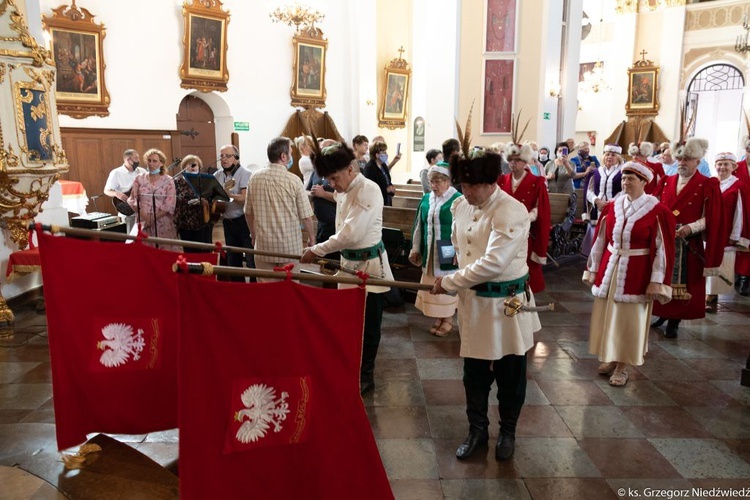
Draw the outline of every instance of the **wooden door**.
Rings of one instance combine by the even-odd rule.
[[[206,168],[215,167],[217,163],[218,153],[215,137],[215,128],[213,112],[206,102],[197,97],[187,96],[181,101],[177,118],[177,127],[182,137],[180,153],[181,159],[190,154],[198,155]]]

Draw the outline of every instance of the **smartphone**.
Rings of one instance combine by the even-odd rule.
[[[397,146],[396,155],[399,155],[400,153],[401,145],[400,141],[398,144],[397,142]]]
[[[563,156],[567,156],[569,153],[569,151],[567,147],[563,147],[561,148]]]

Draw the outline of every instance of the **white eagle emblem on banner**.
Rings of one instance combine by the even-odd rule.
[[[145,345],[145,341],[143,337],[144,330],[139,328],[135,334],[132,326],[122,323],[111,323],[102,328],[102,334],[106,340],[100,340],[97,344],[97,349],[105,351],[101,354],[100,363],[106,367],[116,367],[127,363],[131,354],[136,361],[140,359],[140,354],[143,350]]]
[[[236,434],[237,440],[245,444],[257,441],[265,436],[270,426],[274,425],[274,432],[280,432],[282,428],[281,422],[285,420],[289,412],[288,393],[282,392],[280,398],[275,399],[277,390],[264,384],[253,384],[242,393],[241,399],[246,408],[236,412],[233,419],[242,423]]]

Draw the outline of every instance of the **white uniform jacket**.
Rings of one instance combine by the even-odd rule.
[[[530,220],[526,206],[498,188],[482,206],[472,206],[463,197],[456,200],[452,205],[453,219],[452,239],[458,258],[459,271],[442,279],[442,287],[449,291],[457,291],[459,299],[458,310],[461,341],[460,356],[488,360],[499,359],[508,354],[523,355],[533,346],[533,333],[541,328],[536,312],[521,312],[513,316],[505,316],[504,311],[504,301],[509,297],[478,297],[472,286],[488,282],[500,282],[514,280],[528,274],[527,249]],[[529,301],[522,290],[516,295],[525,304],[535,306],[533,295],[529,289]]]
[[[372,247],[382,241],[383,196],[377,184],[360,174],[353,179],[345,193],[334,193],[334,199],[337,203],[336,214],[336,233],[325,242],[314,245],[310,251],[321,257],[327,254],[345,249],[354,250]],[[342,256],[341,263],[345,267],[365,272],[372,278],[394,280],[389,264],[387,254],[383,250],[379,256],[366,261],[349,261]],[[388,291],[389,287],[375,286],[367,286],[367,292],[380,293]],[[340,284],[338,288],[350,288],[357,285]],[[352,276],[338,272],[343,276]]]

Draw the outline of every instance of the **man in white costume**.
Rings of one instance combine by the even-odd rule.
[[[468,158],[455,157],[450,161],[453,184],[461,186],[464,196],[452,203],[453,223],[452,237],[459,268],[454,274],[437,278],[432,293],[458,293],[458,312],[461,342],[460,354],[464,359],[464,383],[469,424],[469,435],[457,450],[456,455],[460,460],[470,457],[476,449],[485,447],[489,438],[488,399],[493,380],[497,383],[500,418],[500,434],[495,450],[496,460],[508,460],[514,453],[516,426],[526,395],[526,353],[533,345],[533,333],[542,327],[535,312],[521,310],[516,314],[506,312],[505,301],[514,298],[525,306],[534,307],[534,298],[528,283],[527,249],[530,220],[525,206],[497,187],[496,182],[501,170],[501,160],[498,154],[474,149]]]

